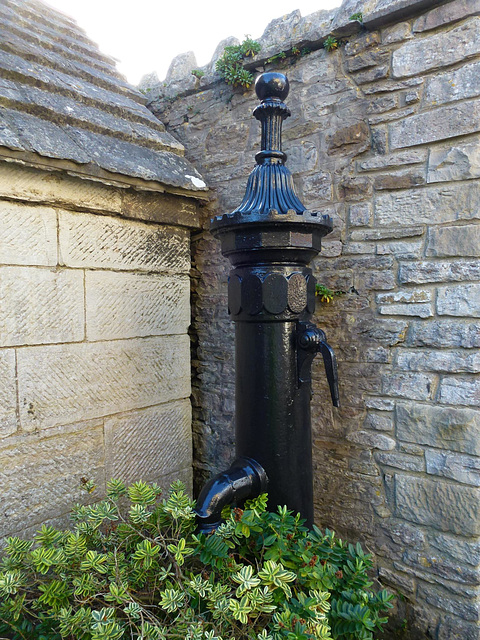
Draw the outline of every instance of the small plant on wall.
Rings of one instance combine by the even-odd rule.
[[[333,36],[329,36],[324,40],[323,45],[324,49],[329,52],[333,51],[339,47],[341,43],[334,37]]]
[[[322,303],[330,303],[334,298],[346,295],[346,291],[336,290],[332,290],[326,286],[322,284],[317,283],[315,287],[315,294],[319,299]]]
[[[222,55],[216,63],[216,69],[227,84],[234,86],[241,86],[247,88],[253,83],[253,75],[243,67],[243,62],[246,58],[255,56],[260,51],[261,47],[259,43],[246,36],[244,41],[239,45],[231,46],[227,46]]]
[[[284,507],[272,513],[266,510],[266,494],[246,503],[244,510],[227,508],[224,513],[225,523],[212,535],[195,534],[193,505],[180,482],[173,484],[170,493],[163,500],[158,485],[138,482],[127,488],[118,480],[108,483],[107,499],[95,504],[73,508],[73,530],[63,531],[44,525],[32,541],[9,537],[0,569],[0,636],[15,640],[331,640],[372,640],[374,631],[387,622],[382,613],[391,607],[392,596],[385,591],[373,592],[367,573],[372,568],[372,559],[360,546],[343,543],[332,531],[305,528],[299,515],[295,516]]]

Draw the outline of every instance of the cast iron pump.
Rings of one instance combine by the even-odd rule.
[[[339,406],[338,382],[336,360],[323,332],[309,321],[315,307],[315,279],[308,265],[321,249],[321,239],[333,229],[330,216],[306,210],[296,195],[291,174],[285,165],[287,156],[282,150],[281,138],[282,122],[291,114],[284,102],[289,90],[287,77],[279,73],[269,72],[258,76],[255,88],[261,103],[252,113],[262,126],[261,150],[255,156],[257,164],[249,178],[244,199],[237,210],[211,220],[211,231],[221,242],[222,252],[232,264],[228,287],[229,312],[235,323],[236,383],[235,415],[236,427],[236,459],[231,468],[212,479],[200,493],[196,510],[199,529],[206,532],[220,526],[222,506],[255,496],[269,489],[269,508],[285,504],[290,509],[301,514],[310,526],[313,522],[313,482],[310,404],[311,394],[311,365],[316,353],[322,354],[334,406]]]

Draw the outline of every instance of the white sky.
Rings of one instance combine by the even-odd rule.
[[[160,80],[164,79],[172,58],[179,54],[190,50],[194,51],[199,67],[209,62],[218,43],[228,36],[235,36],[241,40],[248,34],[255,38],[259,38],[270,21],[296,9],[304,16],[320,9],[329,9],[342,4],[340,0],[129,0],[45,0],[52,6],[72,17],[87,33],[88,37],[97,43],[103,52],[119,60],[118,68],[132,84],[137,84],[143,75],[156,70]]]

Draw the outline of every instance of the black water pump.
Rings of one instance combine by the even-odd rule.
[[[336,360],[323,332],[309,321],[315,307],[315,279],[307,265],[321,251],[321,239],[333,229],[330,217],[306,210],[296,195],[291,174],[285,165],[286,158],[281,142],[282,122],[291,114],[284,102],[289,90],[288,78],[279,73],[269,72],[258,76],[255,88],[261,103],[252,113],[262,125],[261,150],[255,156],[257,164],[249,178],[244,199],[237,210],[211,220],[211,231],[221,242],[222,252],[232,264],[228,288],[229,312],[235,323],[236,383],[235,415],[236,459],[230,469],[217,475],[203,489],[198,499],[196,510],[199,529],[207,533],[220,525],[222,507],[268,491],[270,508],[283,504],[303,516],[310,526],[313,522],[313,483],[310,403],[311,397],[311,365],[316,353],[322,354],[334,406],[339,406],[338,381]]]

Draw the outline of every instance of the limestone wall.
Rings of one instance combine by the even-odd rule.
[[[0,536],[28,533],[44,521],[67,522],[66,515],[74,502],[98,499],[104,493],[106,480],[116,476],[130,482],[140,479],[168,483],[178,477],[191,484],[190,346],[187,331],[190,321],[190,229],[197,224],[195,204],[186,199],[158,194],[150,195],[2,163],[0,173]],[[86,479],[94,481],[97,489],[89,496],[79,488]]]
[[[480,637],[478,624],[480,505],[480,378],[480,261],[479,191],[480,163],[480,3],[461,0],[440,3],[391,0],[387,2],[345,2],[340,11],[301,18],[298,12],[272,22],[261,41],[264,47],[253,66],[286,70],[292,88],[287,101],[293,115],[285,123],[284,148],[302,200],[309,208],[333,215],[335,227],[314,266],[318,282],[348,293],[328,305],[318,303],[316,318],[338,355],[342,407],[332,409],[321,362],[315,363],[313,411],[316,519],[353,540],[363,540],[375,554],[380,580],[401,593],[394,637],[474,640]],[[240,203],[259,142],[259,124],[250,116],[256,101],[253,91],[233,90],[215,78],[211,64],[202,80],[171,74],[168,83],[151,87],[151,107],[186,148],[190,157],[219,198],[204,215],[229,211]],[[233,324],[227,318],[226,286],[229,267],[206,228],[194,240],[194,330],[197,343],[194,364],[194,446],[198,481],[224,467],[233,456],[233,413],[234,401]],[[312,53],[265,65],[264,60],[297,44],[311,47]],[[349,41],[331,54],[318,47],[331,30]],[[363,10],[365,28],[348,22],[349,14]]]

